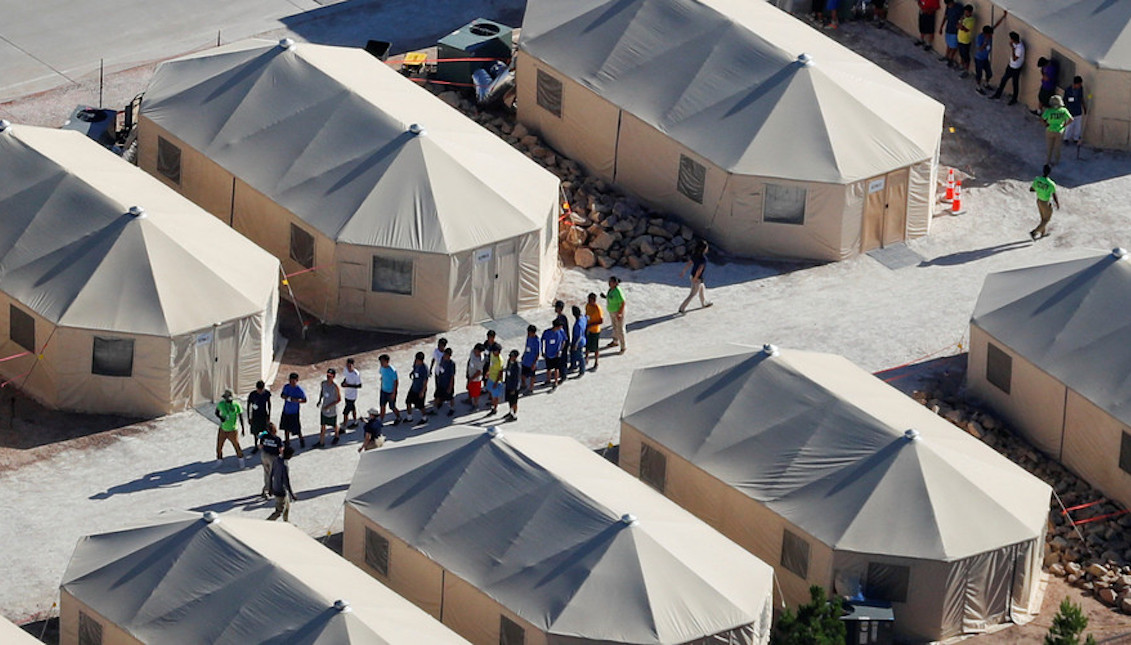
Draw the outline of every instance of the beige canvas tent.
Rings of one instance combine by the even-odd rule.
[[[343,555],[477,645],[763,644],[768,642],[771,614],[771,568],[571,438],[503,433],[455,426],[364,454],[347,495]]]
[[[282,261],[299,304],[323,320],[348,326],[431,332],[505,316],[548,300],[558,277],[557,252],[558,178],[362,49],[287,42],[246,41],[167,62],[158,68],[145,95],[139,123],[139,165],[260,245]]]
[[[988,275],[971,319],[968,376],[968,389],[1011,422],[1014,428],[1042,451],[1057,459],[1111,498],[1131,507],[1131,343],[1131,262],[1122,249],[1109,253]]]
[[[531,0],[527,5],[517,66],[518,118],[560,152],[576,160],[591,171],[679,217],[697,231],[732,253],[835,260],[928,233],[933,212],[943,106],[770,4],[745,0]]]
[[[1059,62],[1058,87],[1069,87],[1075,74],[1083,77],[1087,94],[1089,113],[1084,124],[1084,142],[1089,145],[1106,148],[1131,149],[1131,85],[1131,2],[1116,0],[983,0],[974,3],[978,34],[983,25],[993,25],[1006,9],[1009,15],[995,33],[992,63],[996,83],[1000,79],[1009,59],[1008,32],[1017,31],[1027,47],[1026,62],[1020,81],[1020,101],[1036,110],[1040,76],[1037,63],[1039,57],[1053,58]],[[890,2],[890,20],[908,34],[917,34],[918,6],[912,2]],[[945,47],[942,37],[936,35],[935,46],[940,53]],[[941,24],[941,10],[936,19]]]
[[[275,337],[279,266],[275,259],[151,177],[76,132],[7,125],[0,134],[0,214],[0,328],[5,329],[0,354],[0,376],[50,408],[147,416],[161,415],[215,399],[226,388],[249,390],[271,367]]]
[[[42,645],[40,641],[14,624],[0,616],[0,641],[8,645]]]
[[[117,645],[183,643],[242,645],[253,643],[402,645],[431,644],[467,645],[465,640],[288,523],[226,517],[208,514],[171,513],[145,526],[85,537],[79,542],[64,575],[60,593],[60,641],[62,645]]]
[[[931,641],[984,630],[996,624],[1021,620],[1040,608],[1039,582],[1051,489],[988,447],[840,356],[778,349],[768,346],[765,350],[733,349],[676,365],[637,370],[632,379],[622,415],[620,465],[775,567],[784,599],[790,606],[808,600],[808,587],[815,583],[845,596],[892,602],[897,637],[909,641]]]

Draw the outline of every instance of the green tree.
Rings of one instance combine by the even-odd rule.
[[[771,645],[845,645],[847,638],[847,629],[840,617],[845,614],[843,602],[839,597],[828,597],[822,587],[814,585],[810,587],[811,601],[798,607],[796,614],[787,608],[778,619],[771,637]]]
[[[1066,596],[1060,604],[1058,613],[1054,617],[1049,631],[1044,640],[1045,645],[1081,645],[1080,636],[1087,626],[1088,620],[1080,606],[1073,603]],[[1083,643],[1087,645],[1095,645],[1095,640],[1090,634]]]

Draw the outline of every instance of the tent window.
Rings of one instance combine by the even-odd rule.
[[[988,343],[986,361],[986,380],[1005,393],[1010,394],[1011,388],[1012,358],[1001,349],[992,343]]]
[[[640,455],[640,479],[663,494],[666,480],[666,458],[664,454],[648,445],[642,443]]]
[[[181,149],[159,135],[158,139],[156,168],[159,173],[170,180],[179,186],[181,182]]]
[[[500,616],[499,645],[524,645],[524,629],[519,625],[505,616]]]
[[[537,77],[536,98],[538,105],[557,117],[562,117],[562,102],[563,86],[560,80],[542,70],[538,70]]]
[[[878,600],[896,603],[903,603],[907,601],[909,581],[909,567],[905,566],[876,563],[869,563],[864,593],[865,597],[872,600]]]
[[[35,352],[35,322],[33,317],[14,305],[10,305],[10,339],[23,348],[28,351]]]
[[[686,156],[681,154],[679,161],[679,170],[677,180],[677,190],[686,197],[699,204],[703,204],[706,170],[705,166]]]
[[[802,225],[804,224],[807,195],[807,189],[803,187],[790,186],[771,184],[766,184],[765,191],[763,221],[768,222]]]
[[[367,565],[382,575],[388,577],[389,561],[389,543],[386,538],[370,528],[366,527],[365,531],[364,550],[364,560]]]
[[[1058,73],[1056,86],[1063,88],[1071,87],[1073,78],[1076,74],[1076,66],[1073,60],[1055,49],[1051,49],[1050,59],[1057,63],[1057,67]]]
[[[374,255],[372,263],[372,278],[371,291],[408,295],[413,295],[413,261],[409,259],[394,259]]]
[[[132,377],[132,366],[134,355],[134,340],[126,338],[109,338],[96,336],[93,340],[92,374],[116,377]]]
[[[785,528],[784,532],[781,559],[781,565],[803,579],[807,578],[807,572],[809,561],[810,548],[808,543],[802,538]]]
[[[292,223],[290,227],[290,258],[305,268],[310,269],[314,267],[315,263],[315,239],[310,233],[298,226]]]
[[[1120,468],[1126,473],[1131,474],[1131,434],[1124,432],[1121,439],[1121,447],[1119,461]]]
[[[79,614],[78,633],[78,645],[102,645],[102,625],[84,612],[80,610]]]

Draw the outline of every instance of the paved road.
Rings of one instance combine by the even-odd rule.
[[[98,73],[100,59],[104,59],[107,70],[122,69],[198,49],[216,43],[218,35],[225,43],[280,27],[284,19],[335,3],[340,0],[122,0],[111,2],[79,2],[72,0],[0,0],[0,102],[59,87]]]

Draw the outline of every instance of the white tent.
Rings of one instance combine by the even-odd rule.
[[[0,617],[0,641],[8,645],[41,645],[41,642],[30,634],[2,617]]]
[[[365,454],[347,494],[344,551],[347,557],[475,643],[524,643],[532,645],[732,643],[742,645],[768,642],[771,613],[772,569],[689,514],[570,438],[453,427]]]
[[[603,177],[682,217],[687,223],[728,250],[745,255],[778,255],[837,260],[883,245],[927,234],[932,216],[943,106],[861,57],[766,2],[742,0],[530,0],[525,15],[517,71],[519,120],[541,134],[551,145]]]
[[[436,331],[515,313],[519,307],[534,307],[550,298],[557,280],[558,179],[495,136],[361,49],[249,40],[161,64],[145,95],[139,125],[139,165],[279,257],[289,275],[298,302],[321,319],[354,327]]]
[[[0,346],[2,356],[25,355],[0,363],[0,374],[48,406],[86,412],[111,412],[144,416],[164,414],[215,399],[224,388],[249,389],[270,370],[275,336],[279,264],[274,258],[165,186],[76,132],[10,125],[0,132],[0,214],[0,324],[10,331]]]
[[[770,348],[764,350],[740,349],[679,364],[638,370],[633,376],[623,409],[620,464],[769,563],[774,563],[786,603],[807,602],[809,585],[818,584],[839,594],[892,602],[897,636],[911,640],[937,640],[982,630],[1039,608],[1039,578],[1050,497],[1050,487],[969,435],[840,356]]]
[[[219,516],[211,512],[203,514],[173,513],[144,526],[81,538],[64,575],[61,587],[60,633],[62,645],[85,643],[120,645],[139,643],[198,643],[241,645],[252,643],[406,645],[422,643],[459,645],[467,642],[290,524]]]
[[[987,275],[971,321],[968,380],[970,390],[1005,416],[1019,432],[1046,453],[1058,459],[1109,496],[1131,507],[1131,342],[1131,261],[1119,248],[1114,252]]]

